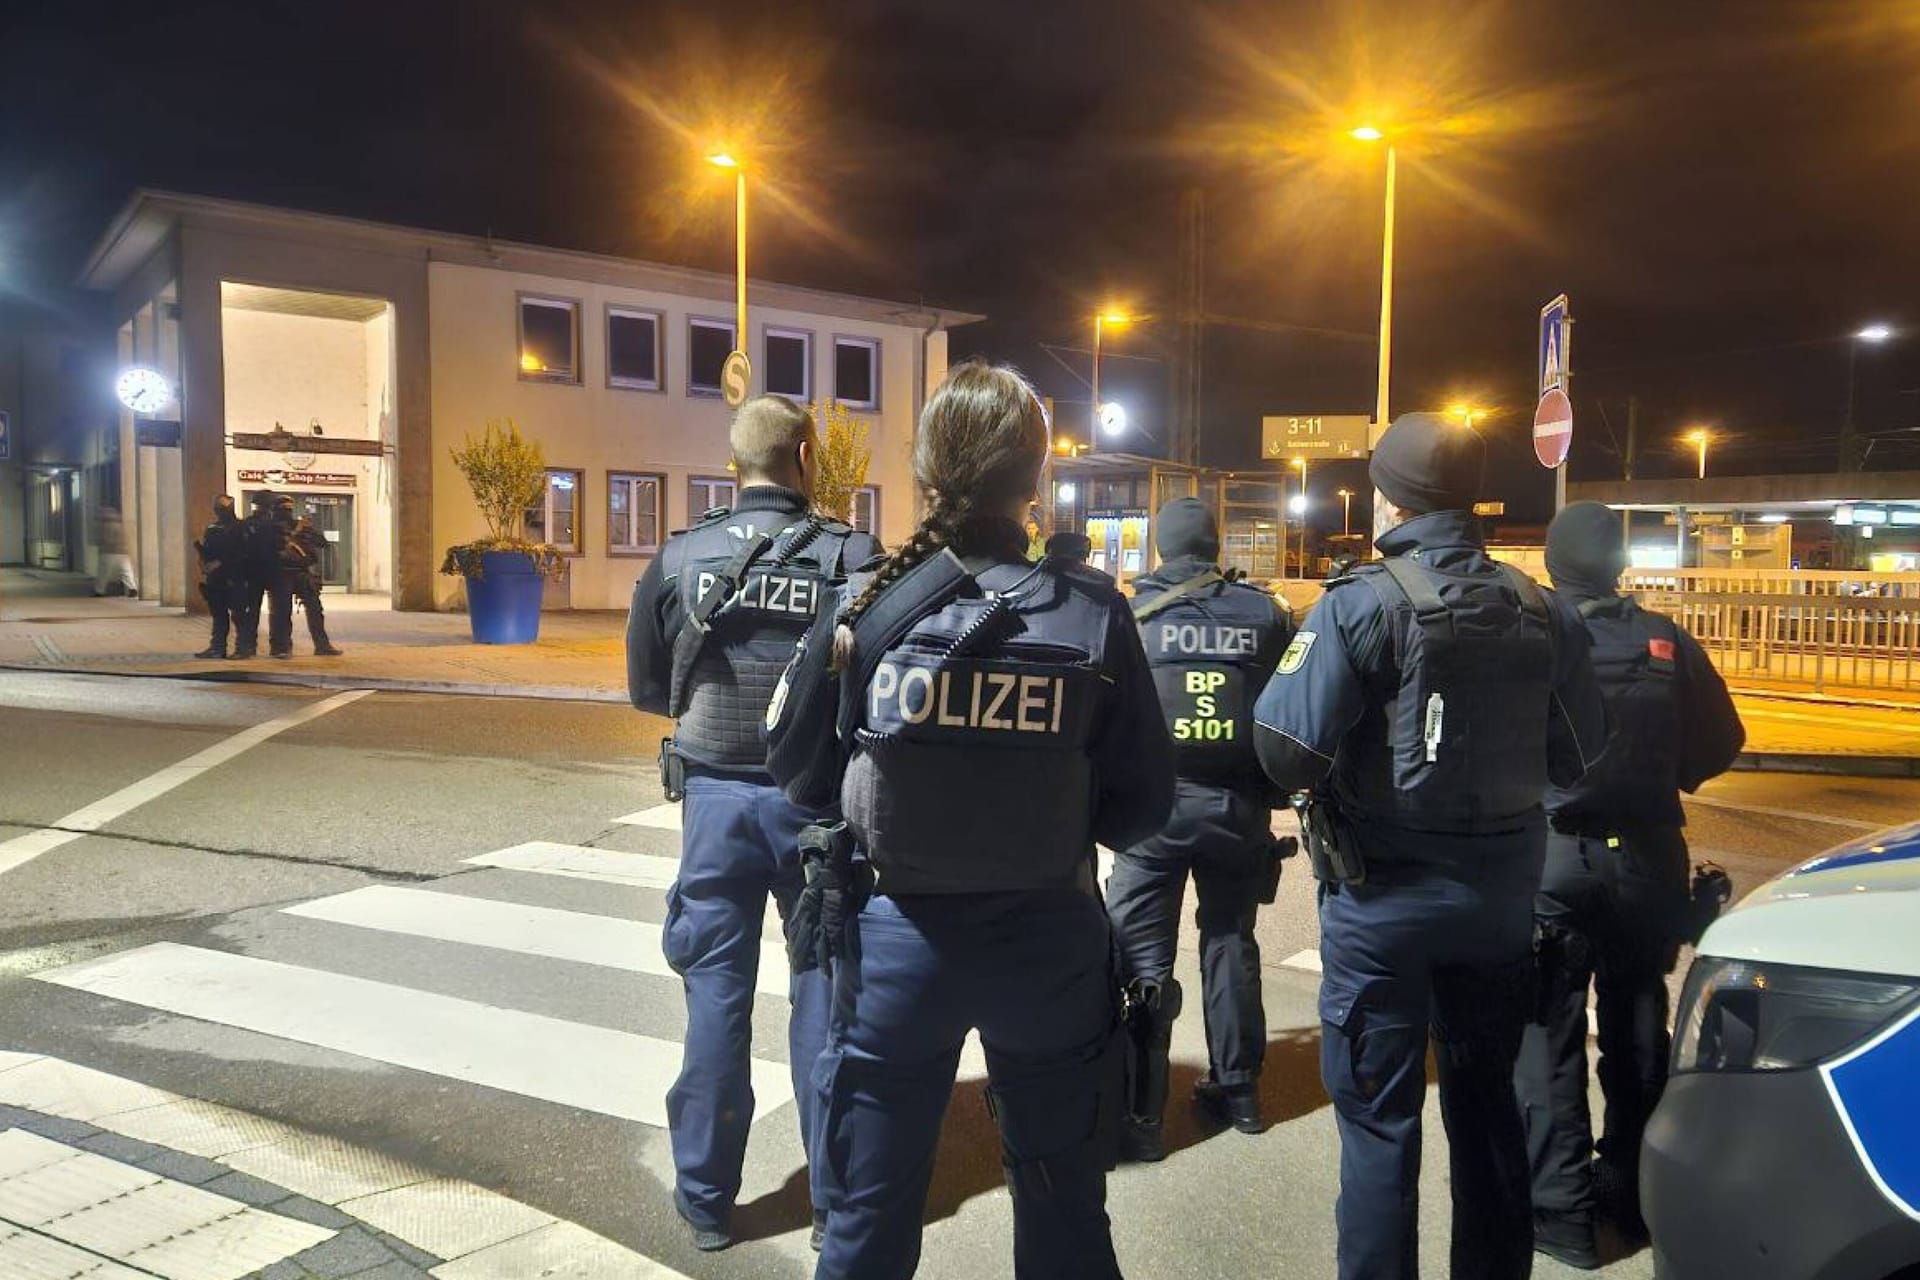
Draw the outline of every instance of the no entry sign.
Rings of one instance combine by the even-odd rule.
[[[1543,467],[1555,470],[1566,461],[1570,449],[1573,427],[1573,409],[1569,398],[1564,391],[1556,387],[1547,391],[1540,400],[1534,417],[1533,442],[1536,456]]]

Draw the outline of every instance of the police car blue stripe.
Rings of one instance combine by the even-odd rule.
[[[1793,876],[1860,866],[1920,859],[1920,823],[1913,824],[1864,837],[1840,846],[1797,867],[1786,874]]]
[[[1903,1213],[1920,1222],[1920,1109],[1913,1106],[1912,1083],[1920,1074],[1920,1008],[1916,1008],[1894,1025],[1852,1053],[1820,1068],[1829,1092],[1856,1151],[1876,1186]]]

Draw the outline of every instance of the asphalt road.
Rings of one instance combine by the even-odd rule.
[[[810,1275],[802,1162],[791,1106],[782,1102],[786,1039],[776,966],[755,1015],[761,1103],[737,1225],[749,1241],[721,1256],[693,1253],[668,1205],[671,1165],[654,1080],[674,1069],[685,1019],[678,982],[658,964],[657,931],[678,839],[650,765],[662,723],[605,705],[313,691],[105,677],[0,674],[0,866],[54,825],[98,826],[0,873],[0,1048],[39,1051],[339,1137],[506,1193],[642,1251],[695,1279]],[[1211,1131],[1176,1104],[1166,1164],[1119,1171],[1110,1195],[1122,1263],[1138,1276],[1331,1275],[1337,1143],[1319,1079],[1311,883],[1293,868],[1260,925],[1271,1033],[1264,1102],[1275,1127],[1257,1138]],[[1695,852],[1725,863],[1742,890],[1825,845],[1920,812],[1920,782],[1739,774],[1714,783],[1690,811]],[[1007,1275],[1010,1218],[976,1055],[968,1057],[949,1117],[933,1190],[924,1277]],[[1427,1274],[1445,1272],[1445,1141],[1430,1099],[1422,1241]],[[1178,1028],[1176,1100],[1205,1064],[1197,1013]],[[1648,1276],[1645,1254],[1616,1262],[1607,1275]],[[1194,939],[1188,933],[1182,979],[1197,990]]]

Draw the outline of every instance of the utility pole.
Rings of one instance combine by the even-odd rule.
[[[1196,187],[1184,191],[1181,206],[1181,256],[1173,378],[1175,407],[1171,454],[1175,461],[1196,466],[1200,444],[1205,301],[1205,223],[1203,191]]]
[[[1633,481],[1636,458],[1638,405],[1637,396],[1629,395],[1628,403],[1623,480]]]

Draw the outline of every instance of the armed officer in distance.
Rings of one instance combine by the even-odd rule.
[[[1173,970],[1181,906],[1189,876],[1195,886],[1209,1071],[1195,1086],[1196,1098],[1242,1133],[1262,1130],[1257,1087],[1267,1045],[1258,945],[1253,932],[1259,904],[1274,900],[1280,856],[1292,848],[1272,839],[1271,812],[1276,795],[1255,757],[1250,713],[1294,631],[1289,612],[1264,590],[1227,580],[1217,564],[1220,534],[1213,510],[1196,498],[1179,498],[1164,506],[1153,521],[1161,567],[1134,580],[1133,609],[1175,750],[1178,774],[1172,818],[1164,831],[1117,853],[1106,896],[1122,960],[1129,1045],[1128,1101],[1122,1152],[1136,1161],[1163,1159],[1162,1122],[1169,1086],[1169,1043],[1184,997]]]
[[[671,536],[636,585],[627,630],[628,690],[636,708],[675,718],[674,733],[661,747],[663,788],[670,800],[684,799],[682,856],[662,940],[666,960],[683,978],[688,1010],[682,1072],[666,1099],[677,1177],[674,1203],[700,1250],[727,1248],[754,1106],[749,1073],[752,1010],[763,917],[770,894],[786,921],[802,888],[799,834],[822,813],[789,803],[768,773],[762,726],[770,698],[798,640],[845,571],[879,557],[881,547],[870,536],[810,513],[821,445],[813,417],[783,396],[764,395],[745,402],[733,417],[729,438],[741,490],[734,508],[709,510],[692,528]],[[792,977],[789,1058],[803,1141],[810,1151],[817,1123],[811,1071],[825,1043],[831,994],[824,976],[813,971]],[[826,1208],[815,1186],[816,1247]]]

